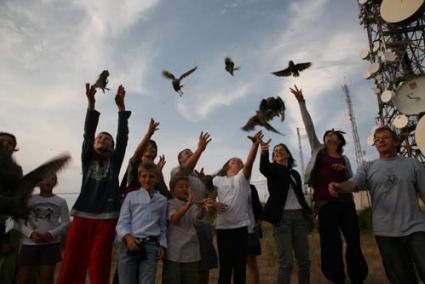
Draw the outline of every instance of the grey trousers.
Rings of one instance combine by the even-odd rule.
[[[308,223],[301,211],[284,211],[280,223],[273,225],[273,234],[276,244],[278,253],[279,265],[277,283],[282,284],[286,284],[291,282],[291,274],[293,267],[293,253],[295,253],[295,257],[298,265],[298,283],[306,284],[310,282],[310,261],[309,254],[308,231]]]

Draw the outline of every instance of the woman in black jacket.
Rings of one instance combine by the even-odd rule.
[[[278,252],[279,264],[279,269],[277,283],[290,283],[291,275],[293,264],[293,251],[294,251],[298,266],[298,283],[309,283],[310,279],[310,270],[309,247],[308,243],[309,223],[312,211],[306,202],[301,185],[302,185],[299,173],[293,169],[294,164],[294,160],[286,145],[282,144],[277,144],[273,149],[273,162],[269,163],[269,144],[263,143],[261,149],[260,171],[267,179],[267,184],[269,193],[269,197],[265,205],[263,212],[263,220],[273,224],[273,235],[275,239]]]

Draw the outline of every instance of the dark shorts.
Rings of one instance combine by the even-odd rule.
[[[258,232],[253,232],[255,233],[249,233],[248,236],[248,256],[256,256],[261,255],[261,247],[260,240]]]
[[[22,245],[20,253],[19,264],[24,266],[35,265],[53,265],[60,261],[61,261],[61,254],[60,245],[58,242],[57,244],[37,245]]]

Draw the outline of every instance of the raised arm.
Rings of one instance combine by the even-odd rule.
[[[118,109],[118,114],[119,118],[118,123],[118,128],[116,141],[116,145],[114,153],[114,159],[116,164],[118,168],[120,168],[125,155],[125,151],[127,146],[129,129],[128,128],[128,119],[132,113],[125,110],[125,105],[124,100],[126,93],[124,88],[121,84],[118,88],[117,93],[115,97],[115,101]]]
[[[261,144],[261,148],[260,167],[260,171],[265,177],[269,177],[270,175],[270,170],[269,151],[270,140],[271,141],[270,139],[267,143],[262,142]]]
[[[181,219],[191,207],[193,204],[193,195],[191,190],[189,190],[187,200],[181,207],[174,211],[170,217],[170,222],[174,224],[178,224],[179,223]]]
[[[152,118],[151,117],[149,124],[148,129],[145,135],[138,145],[133,155],[133,158],[139,158],[137,159],[141,160],[142,155],[148,144],[148,143],[155,132],[155,131],[159,130],[158,125],[159,127],[159,122],[156,121]]]
[[[253,164],[255,160],[257,153],[257,151],[263,135],[261,131],[259,131],[252,137],[248,136],[248,137],[252,142],[252,144],[250,149],[245,163],[243,169],[243,173],[247,180],[249,180],[251,175]]]
[[[203,152],[206,148],[208,144],[211,140],[210,135],[208,132],[201,132],[200,136],[199,137],[198,144],[197,148],[191,157],[180,166],[185,170],[192,171],[193,171],[199,159]]]
[[[86,90],[86,96],[88,101],[88,105],[87,110],[84,127],[84,138],[82,148],[82,155],[81,155],[83,170],[87,166],[93,152],[93,145],[95,137],[95,134],[99,119],[100,113],[95,110],[95,99],[96,89],[87,82],[85,86]]]
[[[305,129],[306,129],[311,150],[316,149],[320,146],[321,143],[319,141],[316,134],[314,125],[311,117],[307,109],[305,100],[302,91],[302,89],[297,89],[299,88],[295,85],[294,84],[294,88],[290,88],[291,93],[294,94],[294,95],[297,100],[299,104],[301,114]]]

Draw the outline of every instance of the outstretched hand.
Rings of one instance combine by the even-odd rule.
[[[151,118],[149,123],[148,130],[147,132],[150,137],[155,133],[155,131],[159,130],[159,125],[160,123],[156,121],[152,118]]]
[[[126,93],[125,89],[121,84],[118,88],[117,93],[115,97],[115,102],[120,112],[121,111],[125,111],[125,109],[124,98]]]
[[[302,89],[297,89],[299,88],[295,85],[294,84],[294,88],[290,88],[291,93],[294,94],[298,102],[300,102],[305,101],[302,91]]]
[[[198,148],[202,151],[204,151],[206,148],[208,144],[212,139],[210,138],[210,134],[207,132],[203,133],[205,132],[202,131],[199,137],[198,146]]]
[[[160,155],[159,158],[159,162],[158,160],[157,166],[161,172],[162,172],[164,165],[165,167],[166,162],[165,157],[164,155]]]
[[[86,83],[85,85],[86,89],[86,96],[88,100],[88,108],[90,109],[94,109],[95,103],[95,99],[96,89],[95,87],[90,85],[90,83]]]
[[[259,131],[253,136],[247,136],[253,143],[254,144],[260,144],[264,135],[263,135],[261,130]]]
[[[270,138],[267,142],[264,142],[262,139],[260,142],[261,151],[264,152],[268,151],[269,149],[270,144],[271,140]]]

